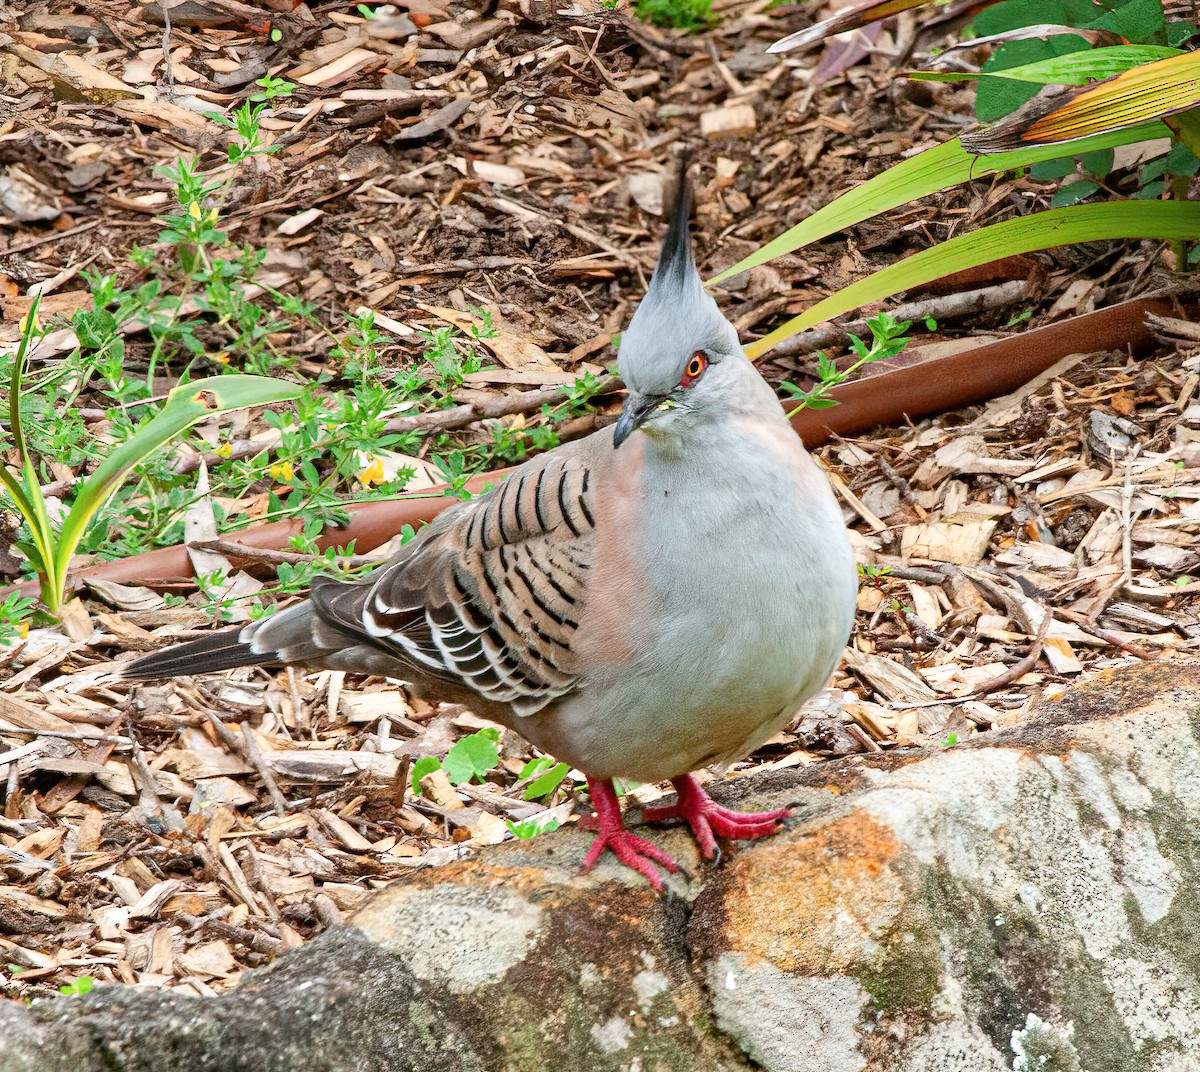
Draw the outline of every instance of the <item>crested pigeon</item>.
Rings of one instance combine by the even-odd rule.
[[[775,832],[788,810],[746,815],[718,806],[689,772],[740,758],[774,735],[830,676],[853,626],[857,575],[844,523],[828,482],[790,427],[775,394],[742,351],[734,326],[722,315],[697,274],[688,227],[690,192],[682,174],[675,210],[649,287],[619,345],[618,366],[628,392],[617,424],[528,460],[488,493],[447,509],[364,582],[316,581],[308,599],[260,621],[138,658],[123,670],[128,679],[160,678],[251,665],[300,665],[389,676],[408,682],[418,695],[456,702],[517,730],[535,746],[585,773],[596,815],[583,824],[597,833],[583,864],[586,872],[607,849],[661,890],[662,872],[679,870],[671,855],[625,828],[612,779],[674,783],[677,803],[644,811],[645,820],[681,818],[689,824],[705,857],[715,854],[715,837],[752,838]]]

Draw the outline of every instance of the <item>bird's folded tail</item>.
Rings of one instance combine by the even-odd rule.
[[[251,665],[319,664],[322,658],[354,641],[321,620],[309,600],[241,628],[223,630],[195,640],[172,646],[131,661],[120,670],[120,677],[127,680],[148,680],[207,673]]]

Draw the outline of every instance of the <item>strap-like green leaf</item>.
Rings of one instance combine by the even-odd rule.
[[[1016,169],[1064,155],[1064,146],[1037,146],[991,155],[972,155],[954,139],[898,163],[866,182],[843,194],[826,206],[709,281],[714,284],[812,243],[898,206],[969,180]],[[1171,132],[1161,123],[1154,122],[1071,143],[1068,153],[1083,153],[1151,139],[1169,137]]]
[[[1180,54],[1180,50],[1164,46],[1146,45],[1132,45],[1087,49],[1000,70],[974,72],[912,71],[904,73],[904,77],[919,81],[953,82],[995,77],[1046,85],[1085,85],[1090,81],[1105,79],[1140,65]]]
[[[795,333],[865,305],[953,273],[982,265],[1006,257],[1078,242],[1113,239],[1200,240],[1200,205],[1188,202],[1126,201],[1067,207],[1013,219],[964,234],[902,260],[848,286],[804,311],[746,349],[747,354],[755,359]]]
[[[227,375],[184,384],[173,389],[158,414],[136,430],[129,439],[115,448],[93,472],[77,495],[60,532],[55,553],[60,577],[65,579],[65,568],[91,519],[120,485],[130,470],[164,443],[201,420],[232,410],[291,400],[299,396],[302,388],[289,382],[247,375]]]

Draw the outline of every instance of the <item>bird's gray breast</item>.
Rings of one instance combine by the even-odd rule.
[[[743,465],[729,460],[657,466],[649,455],[640,478],[637,520],[624,534],[637,585],[623,592],[627,626],[623,659],[596,665],[575,697],[565,705],[561,717],[588,752],[589,772],[597,772],[597,757],[615,774],[655,781],[729,756],[754,739],[757,729],[791,712],[828,679],[847,638],[854,610],[855,570],[845,530],[827,481],[794,440],[768,440],[760,450],[739,452]]]

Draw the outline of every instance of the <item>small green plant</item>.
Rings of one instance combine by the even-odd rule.
[[[505,819],[506,825],[514,837],[521,840],[530,839],[544,833],[550,832],[559,828],[560,822],[553,816],[540,815],[516,822]]]
[[[664,28],[685,30],[691,32],[698,32],[708,28],[714,20],[710,0],[635,0],[635,13],[642,20]]]
[[[483,781],[485,776],[499,765],[500,758],[498,749],[499,733],[495,728],[486,727],[458,740],[451,748],[442,762],[435,757],[423,757],[415,762],[411,769],[411,787],[415,795],[421,795],[420,780],[438,769],[444,770],[452,785],[461,785],[473,780]]]
[[[92,991],[94,987],[94,979],[89,975],[83,975],[70,982],[61,984],[58,989],[60,993],[65,996],[82,996]]]
[[[89,525],[132,469],[158,448],[198,422],[232,410],[284,401],[297,397],[300,389],[289,383],[247,376],[220,377],[180,386],[171,391],[160,410],[137,427],[126,441],[115,447],[83,483],[60,524],[52,519],[23,426],[22,381],[28,352],[39,331],[37,313],[40,296],[34,296],[13,363],[9,389],[9,431],[18,461],[16,470],[0,464],[0,481],[20,512],[30,533],[30,540],[16,545],[30,560],[39,577],[42,602],[51,615],[59,615],[66,594],[67,568]]]
[[[15,592],[10,592],[0,603],[0,648],[7,647],[15,640],[24,638],[28,631],[27,617],[34,607],[34,601]]]
[[[520,782],[528,782],[523,793],[523,800],[542,800],[552,795],[559,787],[571,769],[568,764],[554,761],[550,756],[541,756],[529,761],[522,770],[519,777]]]
[[[424,345],[424,358],[434,369],[441,387],[448,392],[461,385],[465,376],[479,370],[482,363],[473,347],[456,341],[453,327],[445,326],[419,333]],[[458,348],[461,344],[464,352],[460,357]]]
[[[891,566],[881,566],[871,563],[860,563],[857,568],[859,578],[865,583],[871,585],[877,585],[884,579],[891,574],[892,570]]]
[[[852,335],[849,341],[856,357],[855,361],[842,371],[822,353],[817,354],[818,365],[816,383],[807,391],[786,380],[780,385],[790,398],[798,402],[797,406],[788,413],[789,417],[804,409],[821,410],[837,405],[837,401],[829,395],[834,388],[847,381],[865,364],[898,355],[905,348],[910,321],[898,321],[890,313],[884,312],[867,321],[872,337],[870,344]]]

